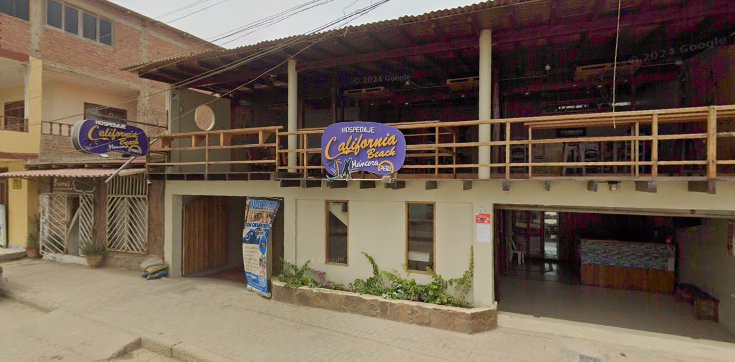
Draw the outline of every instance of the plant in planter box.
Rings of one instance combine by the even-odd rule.
[[[84,254],[86,260],[88,265],[93,268],[97,268],[101,266],[104,260],[104,256],[107,254],[107,250],[105,246],[93,243],[83,243],[81,246],[81,253]]]
[[[26,245],[26,255],[30,258],[40,258],[39,243],[40,239],[39,234],[39,222],[38,215],[29,219],[29,222],[31,229],[27,236]]]

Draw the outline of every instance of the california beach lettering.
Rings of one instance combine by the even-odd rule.
[[[352,172],[368,172],[382,176],[388,176],[397,171],[403,164],[405,157],[405,139],[402,133],[396,128],[377,123],[363,122],[346,122],[332,125],[326,129],[322,138],[322,161],[331,178],[342,179],[349,179]]]

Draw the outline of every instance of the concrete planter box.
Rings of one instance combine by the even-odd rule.
[[[364,295],[348,292],[327,289],[302,287],[297,289],[285,287],[284,283],[273,280],[272,285],[272,298],[277,301],[306,306],[381,318],[409,324],[414,324],[463,333],[472,334],[490,330],[497,326],[497,311],[496,307],[462,308],[401,300],[391,300],[369,295]]]

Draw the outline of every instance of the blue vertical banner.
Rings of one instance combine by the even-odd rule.
[[[272,226],[280,206],[280,200],[259,198],[247,198],[242,243],[243,241],[243,258],[247,289],[262,295],[270,298],[268,268],[268,251],[272,233]]]

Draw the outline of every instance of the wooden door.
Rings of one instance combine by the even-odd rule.
[[[199,197],[184,207],[183,245],[183,274],[188,275],[223,267],[227,264],[227,205],[225,197]]]

